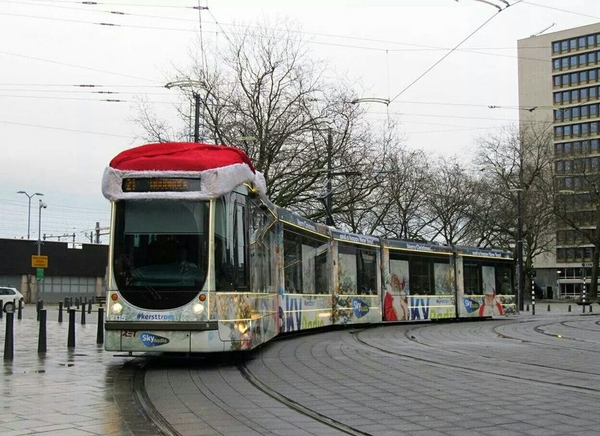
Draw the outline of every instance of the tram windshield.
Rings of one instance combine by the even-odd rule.
[[[186,304],[194,298],[202,288],[206,277],[208,261],[206,253],[209,203],[178,200],[163,200],[137,201],[121,201],[116,204],[116,218],[114,240],[114,267],[116,283],[123,297],[132,304],[145,309],[172,309]]]

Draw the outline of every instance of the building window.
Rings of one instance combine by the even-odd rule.
[[[571,102],[575,102],[579,101],[579,90],[576,89],[571,92]]]
[[[567,51],[569,47],[568,46],[568,42],[566,39],[565,41],[561,41],[561,51]]]
[[[555,87],[557,87],[561,86],[561,76],[554,76],[553,79],[553,86]]]
[[[571,56],[569,59],[571,69],[572,68],[574,68],[578,66],[578,57],[576,56]]]
[[[581,106],[580,110],[581,112],[581,118],[585,118],[588,117],[589,113],[589,107],[587,106]]]
[[[567,69],[569,66],[569,58],[567,57],[565,57],[561,59],[561,68],[563,69]]]
[[[579,75],[580,82],[582,83],[586,83],[588,80],[588,72],[586,71],[582,71]]]
[[[592,87],[590,88],[589,89],[589,97],[590,99],[594,99],[597,98],[597,87]]]
[[[554,93],[554,103],[561,103],[562,99],[562,94],[560,93]]]
[[[593,134],[593,135],[598,133],[598,123],[596,122],[591,122],[590,125],[590,133]]]
[[[579,119],[580,117],[580,107],[573,107],[572,110],[572,118],[575,119]]]
[[[586,37],[579,37],[578,42],[578,48],[581,49],[585,49],[586,47]]]
[[[570,76],[570,84],[573,85],[573,86],[578,84],[579,82],[579,74],[577,73],[571,73]]]
[[[588,88],[582,88],[580,91],[580,95],[582,100],[586,100],[588,97]]]
[[[582,153],[586,155],[589,154],[590,148],[590,142],[589,140],[585,140],[581,142],[581,145]]]
[[[597,57],[596,52],[591,52],[587,54],[588,60],[588,64],[590,64],[591,65],[596,63]]]
[[[595,39],[594,35],[588,35],[587,38],[587,45],[589,49],[595,45]]]
[[[574,124],[572,127],[572,132],[573,136],[579,136],[580,134],[580,125],[578,124]],[[574,145],[574,151],[575,153],[579,153],[579,142],[575,142]],[[565,129],[565,134],[567,134],[567,127],[569,127],[570,126],[566,126]],[[575,143],[577,146],[577,148],[575,148]]]
[[[595,69],[588,71],[589,77],[589,81],[592,82],[597,80],[597,70]]]
[[[555,144],[555,154],[557,155],[561,155],[563,152],[563,144],[561,143],[557,144]]]
[[[572,126],[570,125],[566,125],[568,126],[564,126],[563,131],[564,136],[566,136],[567,137],[572,135]]]
[[[557,53],[560,52],[560,43],[558,42],[554,42],[553,45],[553,53]]]
[[[585,135],[589,133],[589,123],[582,123],[581,126],[581,133]]]
[[[574,37],[573,39],[569,40],[569,49],[572,50],[576,50],[577,48],[577,41]]]
[[[597,116],[598,112],[598,105],[596,104],[592,104],[594,105],[589,105],[589,108],[590,116],[593,117]]]
[[[599,149],[600,143],[600,141],[597,139],[592,139],[590,144],[592,152],[597,153]]]
[[[555,137],[560,138],[563,136],[563,128],[559,126],[557,127],[555,127]]]

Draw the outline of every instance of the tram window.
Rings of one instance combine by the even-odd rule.
[[[328,288],[327,273],[327,253],[329,245],[327,238],[320,239],[285,228],[284,231],[284,267],[285,291],[289,293],[297,293],[312,294],[316,293],[327,292]]]
[[[409,263],[410,279],[410,293],[414,295],[429,295],[431,292],[430,286],[431,284],[429,270],[429,262],[425,259],[418,257],[410,259]]]
[[[253,201],[249,203],[250,217],[250,253],[249,260],[250,264],[251,290],[254,292],[266,292],[273,291],[274,281],[274,273],[272,251],[276,244],[276,239],[274,233],[274,216],[267,211],[264,211],[257,202]]]
[[[125,201],[117,203],[114,239],[114,267],[116,283],[125,299],[136,306],[148,309],[170,309],[182,306],[193,300],[204,284],[208,263],[205,249],[207,240],[208,207],[206,202],[200,202],[164,200],[153,200],[148,202],[134,201]]]
[[[451,268],[449,263],[433,263],[434,271],[434,295],[446,295],[454,293],[454,278],[453,269]]]
[[[377,293],[377,270],[378,272],[376,251],[370,248],[362,247],[346,244],[339,244],[339,263],[340,293],[345,294],[372,295]]]
[[[247,252],[248,230],[248,222],[246,212],[246,197],[237,193],[231,193],[222,197],[216,202],[215,221],[215,269],[216,291],[233,291],[248,288]]]
[[[464,275],[464,290],[465,294],[471,295],[478,294],[483,294],[481,282],[480,271],[478,264],[471,264],[465,263],[463,267]]]
[[[371,250],[360,249],[358,255],[358,290],[360,295],[373,295],[377,293],[377,261],[376,263],[377,258],[375,252]]]
[[[329,293],[329,276],[327,258],[327,252],[317,255],[315,262],[315,292],[319,294],[324,294]]]

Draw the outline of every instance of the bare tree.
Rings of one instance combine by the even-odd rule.
[[[454,158],[450,159],[441,158],[433,169],[430,181],[427,187],[426,194],[425,214],[428,218],[428,239],[442,242],[449,245],[457,245],[468,240],[472,227],[473,206],[476,193],[474,186],[474,181],[467,169]]]
[[[552,139],[548,124],[543,123],[539,124],[532,123],[523,127],[510,126],[503,129],[497,134],[478,139],[478,153],[475,160],[487,188],[488,202],[483,204],[476,216],[482,244],[506,246],[513,245],[517,238],[518,206],[517,202],[520,196],[523,228],[523,242],[525,270],[531,270],[534,258],[539,255],[548,252],[552,246],[554,222],[553,207],[553,189],[552,185],[553,171]]]
[[[317,197],[322,194],[324,183],[324,170],[328,165],[327,134],[333,131],[332,161],[335,168],[342,167],[359,171],[366,149],[369,127],[365,121],[361,106],[350,103],[357,98],[351,86],[339,79],[327,78],[325,65],[311,60],[306,44],[288,22],[284,21],[273,26],[268,23],[246,27],[244,31],[226,35],[225,47],[209,56],[200,56],[194,59],[191,68],[176,71],[173,83],[186,84],[180,88],[191,101],[200,103],[199,124],[200,136],[203,141],[237,146],[245,150],[258,170],[263,173],[267,182],[267,196],[278,205],[299,211],[315,219],[324,218],[325,212]],[[357,191],[355,195],[336,195],[335,212],[343,211],[364,194]],[[156,125],[148,126],[142,124],[151,135],[157,132]],[[208,64],[204,58],[214,59]],[[344,182],[336,179],[335,184]]]

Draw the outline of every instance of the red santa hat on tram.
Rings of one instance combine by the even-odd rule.
[[[253,184],[262,194],[266,193],[266,183],[263,175],[256,171],[248,156],[240,149],[234,147],[197,143],[155,143],[137,147],[123,151],[114,158],[104,172],[102,184],[102,191],[107,200],[116,201],[126,198],[130,199],[159,198],[174,198],[204,200],[217,197],[231,191],[236,187],[244,183]],[[200,178],[202,188],[198,191],[167,192],[123,192],[123,180],[127,178],[143,178],[145,177],[186,178]]]

